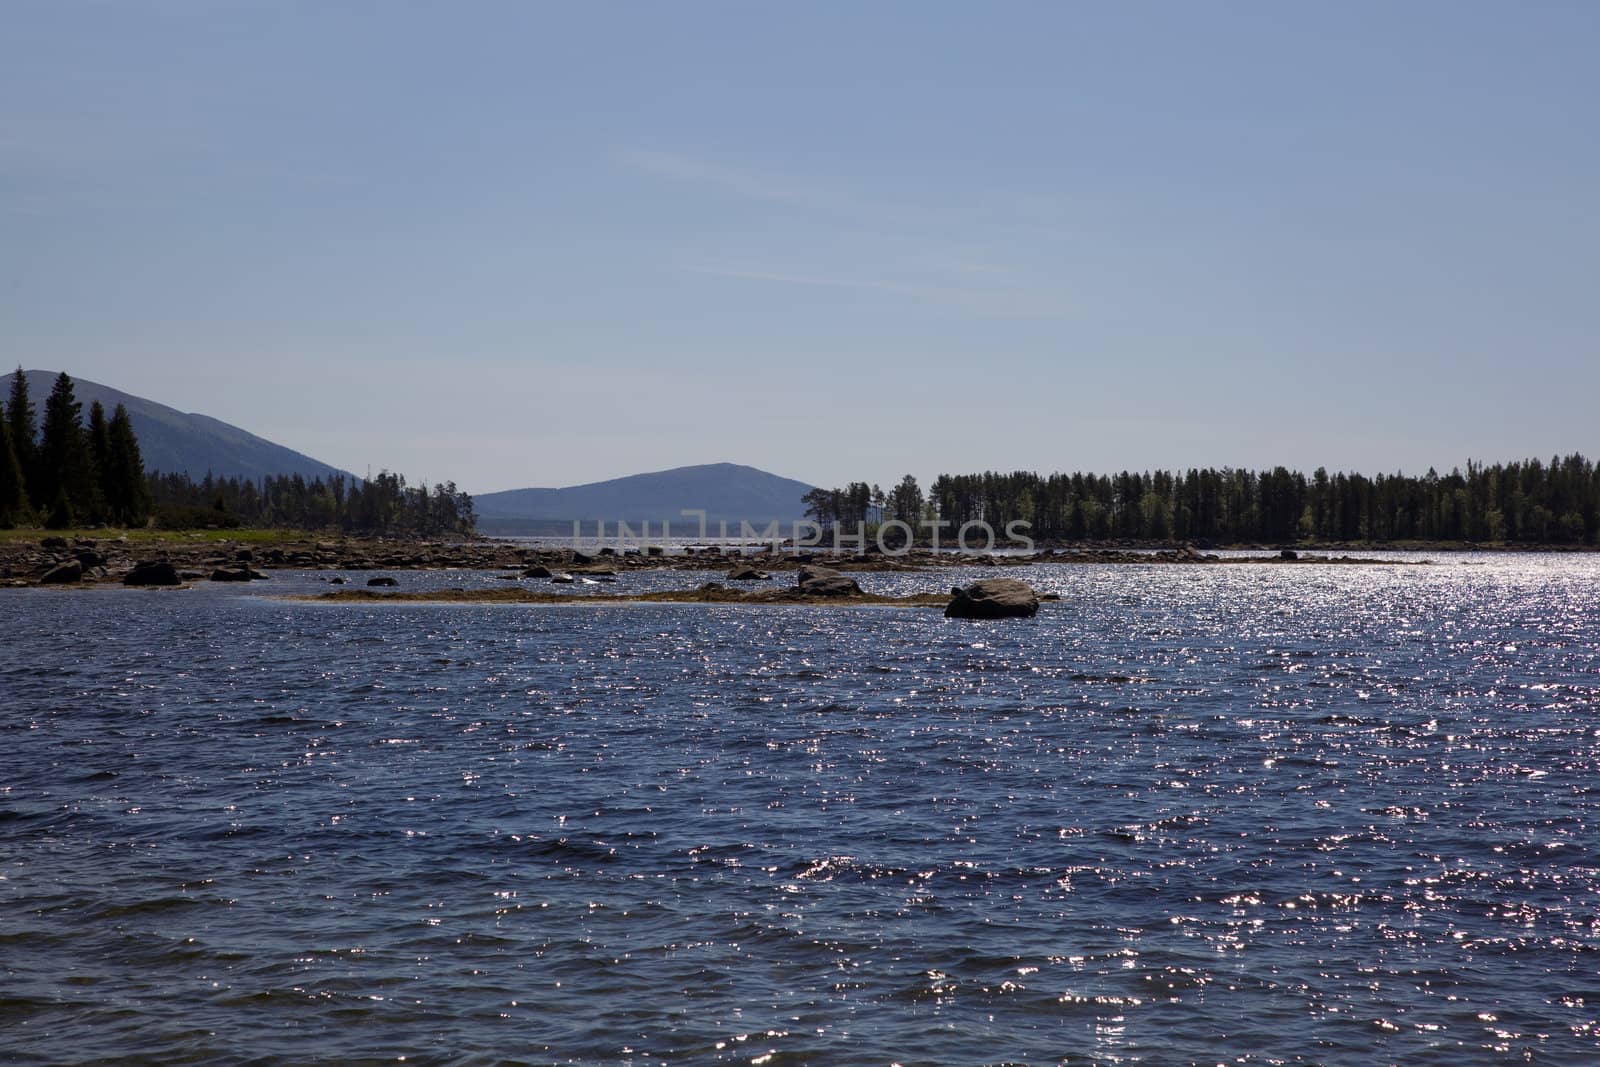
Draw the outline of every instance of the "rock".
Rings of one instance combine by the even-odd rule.
[[[76,559],[72,559],[58,565],[49,570],[40,580],[40,584],[69,584],[78,582],[82,579],[84,569],[82,564]]]
[[[859,596],[864,594],[858,583],[847,576],[841,575],[837,577],[825,578],[815,578],[798,586],[801,592],[809,596]]]
[[[329,584],[336,585],[342,585],[347,584],[347,580],[341,576],[336,576],[329,579]]]
[[[105,566],[106,558],[99,552],[89,548],[80,548],[73,555],[85,570]]]
[[[726,576],[728,581],[757,581],[770,580],[771,575],[765,571],[747,567],[734,569]]]
[[[575,584],[576,580],[572,575],[563,573],[556,573],[550,577],[551,584],[562,584],[566,585]]]
[[[1296,550],[1285,548],[1279,552],[1279,558],[1285,560],[1297,560],[1299,556]]]
[[[254,561],[254,551],[248,548],[241,548],[236,551],[234,555],[235,560],[245,563],[249,563]]]
[[[534,565],[527,568],[523,573],[523,577],[534,578],[549,578],[553,577],[553,572],[548,568],[542,565]]]
[[[986,579],[952,589],[952,599],[945,611],[946,618],[989,619],[1034,616],[1038,610],[1039,598],[1035,591],[1024,582],[1014,579]]]
[[[586,565],[595,562],[595,558],[582,552],[574,550],[571,555],[572,563],[579,565]]]
[[[68,542],[64,537],[56,536],[47,536],[41,540],[40,544],[43,549],[52,550],[66,549],[68,546]]]
[[[210,575],[210,581],[229,582],[247,582],[253,580],[264,580],[268,576],[250,568],[247,563],[234,566],[217,568]]]
[[[863,595],[863,591],[855,580],[833,569],[819,566],[808,566],[799,570],[797,589],[808,596],[854,596]]]
[[[396,578],[385,576],[379,576],[367,580],[366,585],[369,587],[397,587],[399,583]]]
[[[842,576],[842,572],[830,567],[819,565],[809,565],[799,568],[797,575],[797,581],[802,584],[809,580],[817,578],[829,578]]]

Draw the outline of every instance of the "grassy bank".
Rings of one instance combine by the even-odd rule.
[[[163,530],[150,528],[127,529],[108,527],[49,530],[34,528],[0,529],[0,545],[39,541],[48,537],[62,537],[71,540],[114,540],[125,537],[130,543],[149,544],[189,544],[228,543],[257,545],[307,541],[324,536],[305,531],[280,529]],[[330,539],[336,539],[338,535],[325,535]]]

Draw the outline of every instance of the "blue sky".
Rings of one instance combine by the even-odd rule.
[[[1595,455],[1600,336],[1600,7],[1590,3],[671,4],[118,2],[3,0],[0,65],[0,359],[58,369],[221,418],[356,472],[384,467],[477,490],[570,484],[682,464],[734,460],[822,484],[991,468],[1064,470],[1276,464],[1389,472],[1579,450]]]

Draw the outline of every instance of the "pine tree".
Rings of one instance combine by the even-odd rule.
[[[87,506],[89,521],[96,523],[103,523],[109,520],[108,510],[107,477],[109,465],[109,431],[103,406],[98,399],[91,404],[86,436],[92,471],[92,498]]]
[[[923,496],[913,475],[907,474],[902,480],[889,494],[889,502],[894,518],[915,528],[920,519],[923,501]]]
[[[6,407],[6,419],[12,446],[30,495],[35,492],[37,453],[37,429],[34,410],[29,393],[28,381],[22,369],[19,365],[12,377],[9,400]],[[32,501],[35,508],[39,508],[40,500],[34,495]]]
[[[37,480],[38,499],[48,502],[52,523],[65,512],[77,519],[86,516],[93,504],[96,493],[92,458],[86,434],[81,423],[81,405],[75,398],[72,379],[63,371],[58,377],[46,402],[40,442],[37,479],[30,479],[30,490]]]
[[[150,493],[144,470],[140,448],[125,407],[120,402],[114,410],[107,431],[107,460],[105,466],[105,497],[111,520],[132,527],[142,527],[148,520],[151,509]]]
[[[20,463],[13,447],[8,419],[0,419],[0,527],[8,528],[20,524],[29,512],[25,483]]]
[[[46,528],[53,530],[62,530],[71,528],[75,521],[75,515],[64,489],[58,488],[53,502],[46,519]]]

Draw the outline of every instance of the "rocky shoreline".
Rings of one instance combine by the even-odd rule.
[[[797,570],[795,585],[744,591],[711,581],[693,589],[618,594],[600,593],[582,596],[524,588],[427,590],[383,593],[370,589],[347,589],[283,599],[319,602],[406,603],[536,604],[701,603],[706,604],[919,607],[941,607],[948,618],[991,619],[1034,616],[1041,602],[1060,599],[1054,594],[1040,594],[1026,583],[1010,578],[984,579],[941,593],[920,593],[896,596],[865,593],[854,579],[832,568],[813,566]]]
[[[864,594],[842,597],[807,593],[795,587],[776,589],[740,590],[712,583],[694,589],[658,591],[632,594],[601,593],[577,596],[567,593],[519,587],[499,589],[456,589],[423,591],[385,592],[361,588],[336,590],[317,595],[283,598],[311,602],[403,603],[420,602],[432,603],[561,605],[597,605],[627,603],[679,603],[912,607],[946,607],[952,598],[947,594],[915,594],[901,597]]]
[[[1318,554],[1286,549],[1261,555],[1222,556],[1187,546],[1150,551],[1110,548],[1047,549],[1024,555],[971,554],[914,549],[899,555],[873,551],[843,554],[808,551],[775,552],[753,546],[693,547],[669,553],[656,546],[583,552],[565,548],[536,547],[489,539],[421,541],[317,538],[168,540],[125,536],[113,538],[43,536],[0,540],[0,587],[111,585],[175,586],[198,581],[251,581],[268,577],[273,569],[338,571],[505,570],[508,578],[612,577],[631,570],[668,569],[732,573],[793,571],[823,562],[841,571],[918,571],[957,567],[1012,567],[1038,564],[1299,565],[1417,565],[1411,561]]]

